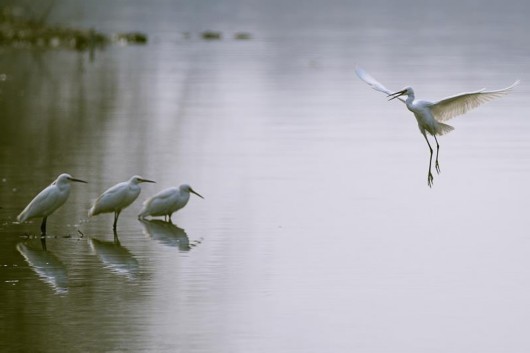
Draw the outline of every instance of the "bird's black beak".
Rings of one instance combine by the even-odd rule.
[[[87,183],[86,181],[74,178],[68,178],[70,181],[83,183]]]
[[[204,199],[204,197],[192,189],[190,187],[190,192],[198,196],[203,199]]]
[[[156,181],[149,180],[147,179],[137,179],[141,182],[143,182],[156,183]]]
[[[405,94],[406,90],[403,90],[387,95],[387,97],[392,97],[388,99],[390,100],[388,101],[395,99],[404,94]]]

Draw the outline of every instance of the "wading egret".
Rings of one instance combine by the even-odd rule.
[[[127,207],[137,199],[141,191],[139,184],[144,182],[155,183],[155,181],[149,180],[139,176],[133,176],[127,181],[119,183],[111,187],[98,197],[88,212],[89,217],[104,213],[109,213],[114,212],[114,218],[113,229],[116,230],[117,222],[119,216],[122,210]]]
[[[144,202],[143,207],[138,216],[140,220],[148,216],[168,216],[170,222],[172,214],[185,206],[188,202],[190,197],[190,192],[204,199],[200,194],[193,190],[191,186],[184,184],[177,187],[172,187],[164,190],[158,193]]]
[[[464,114],[468,111],[482,104],[505,95],[520,82],[518,81],[514,82],[511,86],[499,90],[487,91],[484,89],[476,91],[463,93],[448,97],[435,102],[416,100],[414,92],[410,86],[398,91],[392,92],[376,80],[362,68],[356,67],[355,71],[359,78],[369,85],[375,90],[385,93],[392,100],[397,98],[406,104],[407,108],[415,115],[420,132],[424,137],[428,145],[430,152],[430,157],[428,177],[428,185],[432,186],[433,179],[431,168],[433,151],[426,134],[427,132],[434,137],[437,148],[435,167],[438,174],[440,171],[438,160],[439,145],[436,136],[448,133],[454,129],[452,126],[442,123],[452,118]],[[406,99],[400,98],[407,95]]]
[[[46,227],[47,217],[64,204],[70,193],[71,182],[77,182],[86,183],[86,181],[74,178],[68,174],[64,173],[59,175],[55,181],[39,193],[18,216],[17,219],[20,223],[33,218],[43,218],[41,225],[41,235],[46,236]]]

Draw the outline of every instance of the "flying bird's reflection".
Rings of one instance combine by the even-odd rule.
[[[17,244],[17,249],[29,264],[32,270],[34,270],[43,281],[47,283],[59,294],[63,294],[68,292],[68,279],[67,270],[65,264],[55,255],[46,248],[46,239],[42,238],[40,246],[33,244],[33,241],[28,241]]]
[[[184,229],[178,227],[172,223],[156,219],[151,220],[141,219],[139,221],[141,222],[144,228],[144,234],[152,239],[157,241],[167,246],[176,247],[182,252],[186,252],[190,250],[199,243],[197,242],[190,242],[189,238]]]
[[[104,265],[112,271],[118,274],[123,275],[131,279],[135,278],[137,276],[139,269],[139,263],[129,250],[122,246],[120,243],[117,232],[114,232],[114,241],[104,241],[91,237],[88,238],[89,245]]]

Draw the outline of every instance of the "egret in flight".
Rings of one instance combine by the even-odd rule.
[[[155,181],[149,180],[139,176],[133,176],[127,181],[119,183],[111,187],[98,197],[88,212],[89,217],[104,213],[109,213],[114,212],[114,217],[113,230],[116,231],[117,221],[122,210],[127,207],[135,201],[139,195],[141,191],[139,184],[144,182],[155,183]]]
[[[63,173],[58,176],[56,180],[37,195],[18,216],[17,219],[20,223],[33,218],[42,218],[41,229],[41,236],[46,236],[46,227],[47,217],[64,204],[70,194],[71,182],[77,182],[86,183],[86,181],[74,178],[70,174]]]
[[[188,184],[184,184],[177,187],[173,187],[163,190],[144,202],[143,207],[138,216],[139,220],[149,216],[168,216],[170,223],[172,214],[185,206],[188,202],[190,197],[190,192],[204,199],[205,198],[191,188]]]
[[[398,91],[392,92],[376,80],[367,72],[358,66],[355,70],[358,77],[370,86],[375,90],[385,93],[390,101],[397,98],[406,104],[407,108],[415,115],[420,132],[424,137],[429,147],[430,153],[430,159],[428,177],[428,185],[432,187],[433,177],[431,169],[433,150],[427,137],[427,133],[434,137],[437,146],[435,167],[438,174],[440,171],[438,160],[439,145],[436,136],[448,133],[454,129],[453,127],[444,123],[446,121],[460,115],[464,114],[468,111],[482,104],[505,95],[520,82],[518,81],[514,82],[511,86],[499,90],[487,91],[484,89],[476,91],[463,93],[448,97],[435,102],[431,102],[420,100],[416,100],[414,91],[410,86]],[[406,100],[400,96],[407,96]]]

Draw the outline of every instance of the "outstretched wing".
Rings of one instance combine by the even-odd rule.
[[[372,77],[368,72],[358,66],[356,66],[355,71],[358,77],[363,81],[373,88],[375,90],[386,94],[387,96],[395,92],[388,90],[384,85],[383,85]],[[404,98],[398,97],[399,101],[405,102]]]
[[[468,111],[482,104],[503,96],[509,93],[519,82],[518,80],[510,86],[506,88],[498,90],[490,91],[481,90],[473,92],[459,94],[454,96],[448,97],[436,102],[431,106],[431,110],[435,119],[440,122],[446,121],[454,117],[464,114]]]

